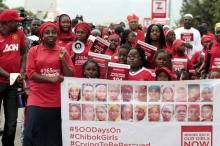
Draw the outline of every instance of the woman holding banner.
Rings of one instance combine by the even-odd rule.
[[[62,146],[61,117],[60,85],[64,78],[63,76],[73,76],[73,67],[70,56],[62,49],[57,46],[56,43],[58,32],[57,25],[51,22],[43,23],[39,29],[40,34],[41,44],[30,49],[28,53],[27,64],[26,69],[28,78],[32,81],[30,87],[30,91],[27,104],[27,117],[25,125],[24,134],[24,140],[23,145],[26,146],[38,145],[57,146]]]

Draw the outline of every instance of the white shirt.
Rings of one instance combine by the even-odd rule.
[[[199,31],[192,27],[190,29],[186,29],[183,27],[179,27],[181,28],[178,28],[175,30],[174,31],[176,35],[176,39],[180,39],[186,42],[186,43],[190,43],[193,46],[192,51],[191,50],[188,55],[191,59],[191,57],[195,52],[202,50],[201,40],[201,36],[199,32]]]

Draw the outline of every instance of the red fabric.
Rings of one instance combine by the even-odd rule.
[[[156,69],[155,74],[156,72],[156,77],[159,73],[164,72],[172,79],[170,80],[176,80],[176,76],[174,72],[173,72],[169,69],[166,67],[163,67]]]
[[[201,43],[205,42],[206,41],[212,41],[212,37],[208,35],[203,35],[201,39]]]
[[[75,72],[74,76],[77,77],[83,77],[82,72],[82,67],[84,63],[88,60],[88,52],[89,52],[92,45],[93,44],[88,42],[85,44],[85,48],[84,52],[80,53],[82,54],[76,55],[77,57],[75,58],[78,58],[74,61],[73,62],[73,63],[75,67]],[[69,43],[66,45],[66,49],[70,56],[74,56],[74,53],[72,49],[72,44],[74,43]]]
[[[167,43],[166,42],[166,46],[165,50],[166,50],[171,54],[173,54],[173,50],[172,46],[171,46]]]
[[[212,39],[213,41],[215,39],[215,35],[211,32],[208,32],[206,35],[210,36]]]
[[[132,15],[128,15],[127,18],[128,21],[134,20],[138,21],[139,19],[139,17],[134,14]]]
[[[201,55],[201,53],[205,53],[205,51],[203,50],[201,51],[199,51],[195,52],[191,59],[191,61],[193,65],[198,63],[198,61]]]
[[[164,32],[164,35],[166,39],[167,34],[173,30],[169,29],[166,29]]]
[[[39,28],[39,35],[41,39],[43,36],[44,31],[47,27],[51,27],[55,28],[58,33],[58,29],[56,24],[52,22],[46,22],[42,24]]]
[[[25,38],[24,33],[22,30],[18,29],[17,31],[7,36],[2,36],[0,33],[0,65],[3,69],[9,73],[19,73],[20,71],[20,49],[25,47]],[[10,82],[6,79],[0,76],[0,82],[4,83],[8,83]]]
[[[79,23],[75,26],[75,30],[74,30],[76,34],[77,29],[78,30],[79,29],[84,29],[82,30],[86,31],[87,35],[89,36],[91,32],[91,27],[88,23],[82,22],[80,23]]]
[[[54,76],[61,75],[63,74],[61,64],[59,57],[60,47],[56,46],[52,49],[48,49],[41,44],[38,46],[36,46],[30,49],[28,53],[27,65],[26,69],[28,78],[29,78],[30,80],[34,73],[37,73],[46,76],[50,77]],[[27,104],[28,106],[35,105],[33,106],[48,107],[60,107],[61,105],[60,96],[61,98],[60,89],[60,83],[41,83],[33,81],[32,81],[30,85],[30,91]],[[65,59],[71,69],[74,70],[74,67],[71,60],[70,56],[67,54],[65,57]]]
[[[211,49],[211,53],[210,68],[208,69],[213,70],[220,70],[220,44],[215,41],[213,44],[212,48]],[[208,53],[206,49],[206,56],[205,54],[206,58],[206,62],[208,58],[206,57],[208,57],[207,53]]]
[[[111,58],[111,62],[118,63],[119,63],[119,57],[117,52],[113,54]]]
[[[23,17],[19,17],[17,10],[13,9],[5,9],[7,10],[3,10],[0,14],[0,21],[17,21],[24,20],[24,18]]]
[[[186,42],[182,41],[184,40],[176,39],[173,43],[172,47],[174,52],[176,52],[179,47],[180,49],[180,46]]]
[[[143,68],[138,71],[134,73],[129,72],[129,75],[128,80],[131,80],[142,81],[140,80],[145,81],[153,81],[154,79],[154,78],[151,72],[147,69],[143,67]]]
[[[137,41],[137,40],[144,41],[145,36],[144,38],[144,32],[138,29],[139,30],[134,31],[136,34],[136,43]]]
[[[67,14],[63,14],[59,16],[58,24],[57,24],[59,32],[58,38],[57,40],[57,44],[60,46],[64,47],[70,42],[72,42],[76,40],[76,35],[72,32],[72,28],[70,24],[69,31],[67,32],[63,32],[61,29],[61,19],[59,19],[63,16],[67,16],[69,19],[71,25],[71,19]]]

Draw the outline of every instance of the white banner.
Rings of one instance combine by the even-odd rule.
[[[65,78],[61,87],[62,109],[62,125],[63,145],[66,146],[220,146],[220,141],[219,137],[220,133],[220,90],[220,80],[186,81],[154,82],[136,81],[119,81],[95,79]]]

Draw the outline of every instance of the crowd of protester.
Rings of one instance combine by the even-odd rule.
[[[88,54],[93,43],[90,36],[99,37],[109,42],[111,46],[103,53],[112,56],[111,62],[130,65],[129,75],[127,80],[162,81],[184,80],[207,79],[211,79],[220,78],[220,23],[216,23],[214,33],[207,31],[207,22],[202,22],[198,30],[192,27],[194,17],[190,14],[184,15],[182,27],[173,30],[160,24],[151,24],[148,28],[142,27],[139,23],[139,17],[134,14],[127,16],[128,26],[127,28],[124,22],[117,24],[112,24],[109,26],[95,26],[87,22],[73,20],[66,14],[59,15],[54,22],[44,22],[39,19],[33,19],[25,34],[18,23],[25,18],[19,17],[16,10],[8,9],[0,12],[0,105],[3,100],[4,106],[5,122],[2,139],[3,146],[13,146],[14,143],[18,112],[17,89],[23,87],[27,95],[27,102],[23,146],[44,145],[58,146],[62,145],[60,101],[60,83],[64,80],[64,76],[86,78],[100,78],[100,66],[96,61],[88,58]],[[146,58],[144,50],[137,45],[137,41],[142,41],[155,47],[157,50],[153,58],[150,60]],[[172,59],[187,59],[187,66],[178,70],[173,70]],[[84,50],[80,53],[74,52],[72,46],[77,41],[84,43]],[[11,77],[10,73],[20,73],[14,85],[9,85]]]

